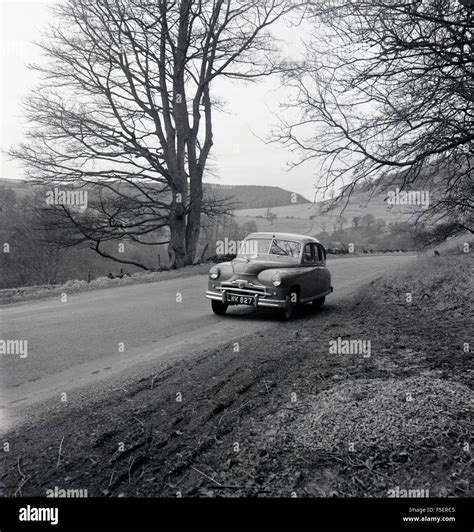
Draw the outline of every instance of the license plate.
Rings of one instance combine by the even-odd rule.
[[[231,303],[241,304],[248,305],[254,305],[255,300],[253,296],[244,296],[240,295],[228,294],[227,296],[227,300]]]

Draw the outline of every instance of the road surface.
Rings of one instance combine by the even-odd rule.
[[[130,370],[135,367],[178,358],[202,347],[211,347],[265,327],[281,327],[282,323],[272,310],[243,307],[230,307],[226,316],[218,317],[211,312],[210,303],[204,296],[207,280],[206,276],[200,275],[69,295],[66,302],[49,299],[44,301],[1,306],[1,338],[27,340],[27,356],[22,358],[16,354],[2,355],[2,384],[1,405],[5,415],[44,400]],[[357,288],[391,268],[405,264],[413,258],[409,255],[388,255],[372,257],[334,259],[328,262],[335,292],[326,298],[327,305],[336,305]]]

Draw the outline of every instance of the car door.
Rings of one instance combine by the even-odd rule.
[[[301,298],[302,300],[311,298],[318,294],[318,281],[317,250],[314,243],[308,243],[304,246],[302,258],[302,267],[305,268],[301,284]]]
[[[315,244],[315,257],[316,257],[314,274],[315,276],[315,284],[316,294],[320,294],[325,293],[330,290],[331,280],[329,271],[326,266],[326,255],[324,247],[320,244]]]

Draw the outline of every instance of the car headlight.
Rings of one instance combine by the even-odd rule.
[[[214,266],[214,267],[211,268],[209,272],[209,275],[211,279],[217,279],[219,276],[220,272],[218,268]]]
[[[278,274],[274,274],[271,279],[272,284],[276,287],[280,286],[281,282],[281,276]]]

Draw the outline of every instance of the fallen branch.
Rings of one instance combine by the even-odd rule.
[[[209,476],[205,473],[201,471],[193,466],[191,466],[192,469],[200,474],[206,478],[213,482],[217,485],[221,487],[222,487],[222,484],[221,484],[217,481]]]
[[[61,440],[59,448],[58,457],[57,466],[55,467],[59,467],[61,459],[61,455],[62,447],[64,439],[64,435]]]
[[[16,496],[19,491],[20,495],[21,496],[22,496],[22,492],[21,491],[22,487],[26,484],[30,477],[26,477],[22,471],[20,465],[20,457],[18,457],[17,464],[17,468],[20,475],[22,477],[20,482],[14,494],[14,498]]]

